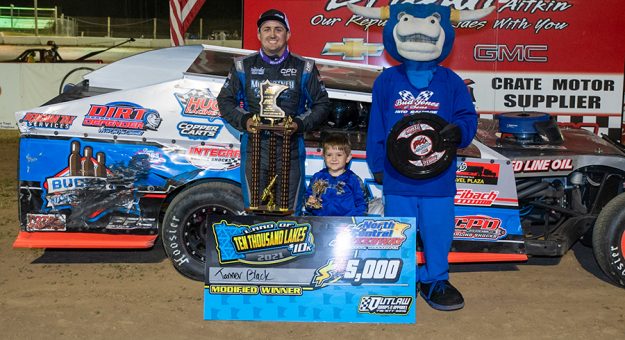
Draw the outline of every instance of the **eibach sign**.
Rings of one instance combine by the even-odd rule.
[[[515,111],[542,111],[557,116],[559,122],[583,123],[619,139],[622,120],[625,46],[621,41],[625,19],[625,1],[619,0],[589,1],[583,0],[411,0],[405,2],[426,4],[435,3],[463,10],[469,10],[495,6],[496,10],[483,19],[458,23],[453,51],[443,64],[458,72],[472,90],[478,112],[488,118],[492,114]],[[243,48],[259,49],[256,21],[261,13],[270,8],[281,9],[288,16],[292,34],[289,44],[293,51],[304,56],[387,66],[396,63],[383,51],[382,32],[385,21],[360,17],[348,10],[348,4],[379,7],[405,1],[357,0],[276,0],[272,1],[244,0]]]

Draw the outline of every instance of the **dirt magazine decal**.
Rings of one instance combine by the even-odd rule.
[[[414,307],[416,274],[415,267],[415,218],[371,217],[305,217],[247,216],[215,217],[208,227],[204,304],[204,320],[226,320],[336,322],[412,323],[417,320]]]

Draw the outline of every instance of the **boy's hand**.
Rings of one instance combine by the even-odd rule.
[[[319,209],[321,208],[321,204],[320,203],[314,195],[311,195],[308,199],[306,203],[306,206],[312,209]]]

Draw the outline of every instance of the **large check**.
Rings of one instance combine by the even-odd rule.
[[[415,304],[415,218],[350,217],[230,216],[226,218],[217,218],[208,225],[204,305],[204,319],[211,320],[298,321],[400,323],[412,323],[416,321]]]

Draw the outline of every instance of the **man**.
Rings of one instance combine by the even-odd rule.
[[[295,132],[291,139],[291,151],[289,183],[289,208],[294,210],[296,215],[300,213],[303,195],[305,191],[305,174],[304,169],[305,153],[303,133],[317,128],[326,120],[329,110],[329,98],[313,61],[305,59],[290,52],[287,45],[291,33],[287,17],[283,12],[272,9],[262,13],[257,22],[258,30],[257,36],[261,44],[260,52],[248,56],[236,58],[227,79],[218,96],[218,103],[222,118],[235,128],[243,133],[241,142],[242,168],[242,183],[245,206],[249,208],[251,169],[247,158],[252,157],[248,141],[248,133],[253,131],[252,115],[260,113],[261,83],[266,80],[273,83],[289,86],[277,97],[277,105],[289,116],[293,117],[292,128]],[[260,172],[260,191],[269,184],[268,171],[270,165],[267,157],[261,157]],[[269,146],[268,133],[261,133],[261,155],[265,156],[269,154]],[[281,155],[281,140],[278,138],[276,154]],[[282,165],[279,157],[275,168],[280,170]],[[276,181],[276,192],[281,192],[279,181]],[[281,205],[278,197],[277,206]]]

